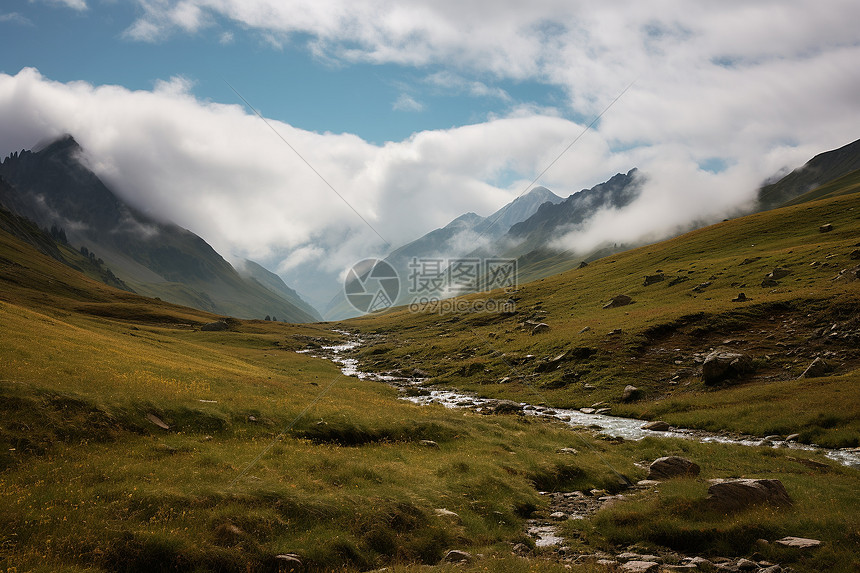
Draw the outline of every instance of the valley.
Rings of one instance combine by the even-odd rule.
[[[772,446],[785,439],[853,453],[860,433],[857,264],[860,210],[857,194],[838,195],[731,220],[489,296],[511,298],[514,312],[445,315],[399,309],[340,322],[301,325],[232,319],[144,297],[94,281],[6,233],[0,234],[0,408],[0,565],[7,571],[167,570],[276,571],[301,563],[301,570],[478,571],[604,571],[656,555],[663,570],[727,570],[754,561],[757,570],[844,571],[856,569],[859,472],[819,450]],[[776,478],[793,501],[789,508],[765,503],[738,512],[713,509],[707,500],[713,480]],[[407,401],[388,384],[344,375],[339,366],[313,355],[349,340],[342,330],[361,336],[361,347],[343,349],[361,371],[410,379],[408,393],[418,402],[438,391],[467,392],[474,405],[460,409]],[[652,431],[644,436],[613,437],[588,410],[720,435],[771,436],[760,444],[704,443]],[[744,354],[753,366],[715,381],[703,381],[703,365],[715,351]],[[702,468],[697,475],[644,483],[654,459],[680,455]],[[799,550],[775,542],[789,536],[819,540],[821,547]],[[538,545],[529,528],[547,526],[559,543]],[[801,376],[817,357],[827,366],[814,376]],[[633,301],[622,306],[607,305],[621,293]],[[593,424],[564,420],[575,415],[594,420]]]

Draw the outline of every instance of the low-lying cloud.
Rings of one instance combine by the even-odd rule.
[[[860,3],[834,0],[825,11],[802,1],[770,1],[746,4],[673,0],[595,4],[565,0],[398,3],[364,0],[317,3],[264,0],[139,0],[140,16],[126,27],[126,41],[162,42],[175,35],[210,31],[230,41],[240,34],[256,34],[273,43],[304,42],[313,53],[342,65],[363,62],[416,66],[415,81],[392,106],[419,111],[422,89],[443,89],[511,102],[509,112],[450,129],[418,132],[403,141],[374,145],[355,135],[308,132],[271,118],[267,121],[343,196],[359,217],[249,109],[196,98],[192,79],[165,78],[149,91],[50,80],[32,68],[0,77],[0,153],[4,154],[69,131],[80,141],[94,170],[131,204],[197,232],[226,256],[260,260],[318,303],[337,288],[330,279],[360,258],[385,254],[390,248],[404,244],[466,212],[488,215],[515,197],[635,78],[635,85],[538,181],[563,197],[637,166],[648,178],[640,198],[622,212],[608,211],[558,241],[557,247],[581,249],[609,240],[624,243],[665,237],[695,221],[710,222],[731,214],[751,200],[759,183],[776,172],[860,137],[860,70],[856,23],[860,18]],[[548,111],[516,101],[496,84],[499,80],[534,82],[563,90],[567,99]],[[87,7],[84,1],[66,1],[68,7]]]

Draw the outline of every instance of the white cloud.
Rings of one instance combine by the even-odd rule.
[[[8,22],[26,26],[31,26],[34,24],[29,19],[19,13],[15,12],[0,14],[0,22]]]
[[[79,11],[84,11],[88,9],[87,5],[86,0],[43,0],[52,4],[61,5],[66,7],[72,9]]]
[[[417,101],[410,95],[402,93],[394,103],[392,107],[395,111],[407,111],[416,112],[424,110],[424,105],[418,101]]]
[[[125,30],[128,38],[153,42],[179,33],[196,34],[226,19],[277,48],[303,37],[314,54],[345,66],[357,61],[415,66],[425,78],[424,87],[508,101],[513,111],[462,127],[417,133],[403,141],[374,146],[355,136],[309,133],[276,121],[272,123],[384,237],[397,246],[470,210],[486,216],[523,190],[624,87],[636,78],[635,86],[539,181],[563,196],[636,166],[650,177],[642,198],[624,213],[608,213],[564,242],[567,246],[603,240],[609,229],[622,241],[666,235],[692,219],[715,220],[749,199],[762,180],[785,166],[797,166],[815,154],[860,137],[860,67],[856,23],[860,18],[860,2],[834,0],[824,9],[804,0],[765,0],[755,3],[622,0],[602,3],[568,0],[491,0],[396,3],[385,0],[138,0],[141,16]],[[55,83],[27,69],[15,76],[0,76],[0,151],[7,152],[64,130],[76,134],[99,169],[124,195],[196,231],[222,251],[262,258],[296,272],[294,285],[306,292],[315,289],[300,282],[312,264],[333,272],[384,250],[376,236],[254,116],[241,107],[198,101],[181,79],[159,83],[153,92],[134,92],[118,87]],[[548,86],[567,95],[550,110],[521,104],[492,84],[498,80]],[[397,109],[420,109],[421,92],[407,91],[394,104]],[[714,174],[697,168],[705,161],[723,161],[728,167]],[[493,184],[513,180],[508,188]]]

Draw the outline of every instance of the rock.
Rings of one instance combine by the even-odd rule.
[[[658,563],[650,561],[629,561],[623,564],[620,568],[621,571],[636,573],[646,573],[658,571],[660,566]]]
[[[644,277],[644,282],[643,286],[649,286],[658,282],[661,282],[665,280],[665,275],[661,273],[661,274],[648,275]]]
[[[833,230],[833,225],[829,223],[828,224],[824,224],[819,227],[819,232],[824,233],[829,232]]]
[[[759,565],[755,562],[744,558],[740,558],[736,564],[737,567],[742,571],[756,571],[759,569]]]
[[[777,280],[784,278],[790,274],[792,274],[790,270],[783,267],[776,267],[765,277],[767,278]]]
[[[298,555],[294,554],[282,554],[274,556],[278,566],[278,572],[281,573],[298,572],[303,571],[303,564]]]
[[[580,408],[579,412],[586,414],[594,414],[596,410],[595,408],[587,407],[583,407],[585,408]]]
[[[633,303],[632,298],[627,295],[621,294],[612,298],[610,302],[603,306],[604,309],[616,308],[628,305]]]
[[[715,384],[750,373],[754,370],[752,359],[746,354],[727,351],[718,349],[712,352],[706,357],[702,367],[702,376],[703,382],[707,385],[711,385]]]
[[[591,330],[591,327],[589,326],[584,326],[579,332],[579,334],[582,334]]]
[[[856,260],[860,259],[860,249],[856,249],[850,253],[849,258],[852,260]]]
[[[618,328],[608,332],[606,335],[610,337],[619,336],[623,333],[623,329]]]
[[[640,560],[640,554],[628,551],[616,555],[616,560],[621,562],[625,562],[633,560]]]
[[[443,562],[448,563],[465,563],[473,561],[473,556],[469,553],[464,551],[458,550],[449,550],[443,558]]]
[[[532,551],[530,547],[523,543],[518,543],[513,546],[512,551],[515,555],[521,556],[525,556],[529,555]]]
[[[799,434],[795,433],[787,436],[785,439],[786,442],[792,442],[797,441],[800,436]]]
[[[152,423],[160,428],[165,430],[169,430],[170,428],[166,423],[153,413],[147,413],[146,418]]]
[[[760,568],[759,573],[782,573],[783,569],[778,565],[773,565],[761,569]]]
[[[487,408],[494,414],[520,414],[523,410],[523,405],[514,401],[506,400],[498,400]]]
[[[551,514],[550,513],[550,518],[557,521],[563,521],[568,519],[568,515],[560,511],[558,511]]]
[[[439,447],[438,443],[432,440],[420,440],[419,443],[422,446],[434,449],[439,449]]]
[[[722,512],[739,511],[755,505],[764,503],[777,506],[791,506],[792,502],[783,484],[778,479],[739,479],[719,482],[711,485],[708,489],[709,494],[707,501],[712,508]]]
[[[732,299],[732,302],[746,302],[749,300],[746,296],[745,293],[742,292],[738,294],[736,298]]]
[[[580,269],[584,268],[588,266],[588,263],[585,261],[581,261],[581,262],[578,266],[579,270]]]
[[[825,376],[831,369],[829,364],[825,360],[820,357],[816,357],[813,361],[804,371],[800,376],[800,378],[815,378]]]
[[[454,522],[459,523],[461,519],[459,515],[455,512],[443,508],[439,508],[434,510],[434,514],[438,517],[446,519]]]
[[[711,286],[712,282],[711,281],[708,281],[701,283],[692,289],[693,292],[702,293],[707,287]]]
[[[646,430],[662,432],[670,430],[670,425],[663,421],[651,421],[641,426],[641,429]]]
[[[778,282],[774,280],[769,278],[765,278],[761,283],[760,286],[763,288],[774,287],[778,286]]]
[[[225,320],[221,320],[214,322],[205,324],[200,327],[200,331],[225,331],[229,329],[229,325]]]
[[[700,471],[699,465],[692,461],[678,456],[669,456],[659,458],[650,464],[649,471],[648,480],[663,480],[678,477],[694,477],[699,475]]]
[[[689,277],[685,276],[676,276],[676,277],[670,280],[668,284],[670,287],[685,282],[689,280]]]
[[[548,332],[550,329],[549,325],[545,323],[539,323],[533,327],[530,334],[534,335],[546,332]]]
[[[559,453],[567,454],[572,455],[576,455],[580,452],[577,450],[573,448],[565,447],[559,449],[558,452]]]
[[[775,541],[774,543],[787,547],[802,548],[802,549],[818,547],[823,543],[819,540],[789,536]]]
[[[411,373],[412,378],[422,378],[424,379],[432,377],[429,373],[423,370],[416,368],[414,368]]]
[[[703,558],[699,556],[689,559],[688,563],[693,565],[699,568],[705,568],[713,566],[712,562],[707,559]]]
[[[641,396],[641,391],[636,387],[631,385],[627,385],[624,389],[621,397],[622,401],[626,402],[634,400]]]
[[[611,409],[607,407],[603,407],[605,408],[598,408],[595,412],[596,415],[600,415],[607,414],[609,413]]]

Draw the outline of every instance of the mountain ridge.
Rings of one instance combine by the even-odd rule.
[[[105,260],[114,273],[137,292],[212,312],[244,318],[258,318],[268,314],[275,314],[293,322],[311,322],[319,320],[319,315],[300,308],[275,290],[271,290],[260,283],[247,281],[219,254],[199,236],[173,223],[158,221],[124,203],[79,159],[83,150],[71,135],[66,135],[45,146],[39,151],[22,151],[5,158],[0,167],[0,175],[9,184],[0,190],[0,200],[12,211],[44,228],[56,225],[64,229],[70,243],[84,248]]]

